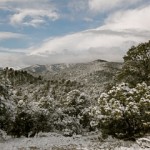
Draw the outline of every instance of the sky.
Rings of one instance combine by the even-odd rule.
[[[150,40],[150,0],[0,0],[0,67],[7,67],[21,68],[32,65],[37,64],[71,63],[88,62],[97,59],[101,59],[109,61],[123,61],[123,57],[131,46],[136,45],[142,42],[146,42]]]

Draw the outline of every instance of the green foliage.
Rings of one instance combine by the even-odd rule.
[[[64,102],[64,108],[63,113],[68,115],[72,120],[77,120],[72,122],[74,122],[74,128],[76,128],[76,133],[82,132],[81,131],[82,129],[86,129],[89,130],[90,126],[89,109],[88,109],[90,105],[89,97],[84,93],[83,93],[78,90],[74,90],[70,91],[67,95],[67,97]],[[76,121],[76,126],[75,124]]]
[[[87,95],[84,94],[86,93],[82,93],[78,90],[74,90],[70,91],[67,95],[67,97],[64,102],[64,106],[65,110],[64,108],[65,113],[69,114],[71,116],[76,116],[76,117],[81,113],[83,109],[87,107],[89,105],[89,101]]]
[[[127,53],[124,57],[124,64],[119,74],[118,75],[117,80],[127,82],[134,86],[138,83],[146,82],[149,86],[150,84],[150,40],[149,42],[140,44],[137,46],[136,47],[134,46],[129,49]]]
[[[30,84],[37,83],[41,81],[41,78],[38,78],[31,75],[32,74],[27,73],[27,71],[19,70],[15,70],[11,68],[6,67],[2,72],[1,74],[1,78],[6,81],[9,80],[9,81],[12,85],[13,86],[18,86],[18,85],[30,83]]]
[[[99,113],[100,123],[103,133],[112,135],[116,137],[122,138],[137,137],[149,132],[150,132],[150,87],[149,85],[148,87],[146,83],[139,84],[134,88],[130,88],[127,84],[123,83],[113,87],[106,93],[102,93],[100,98],[99,99]]]
[[[99,108],[96,113],[100,121],[100,125],[103,133],[112,135],[116,137],[122,138],[126,138],[140,136],[144,135],[146,133],[150,132],[150,75],[150,40],[149,42],[140,44],[136,47],[134,46],[129,49],[127,53],[124,57],[124,63],[122,68],[117,75],[115,81],[107,86],[106,93],[102,93],[99,99]],[[117,80],[118,85],[115,84]]]
[[[86,128],[87,119],[84,117],[79,119],[78,116],[82,114],[82,112],[87,105],[87,101],[86,97],[83,93],[79,92],[79,95],[73,94],[75,92],[70,92],[77,88],[80,89],[80,83],[73,81],[63,79],[59,80],[52,80],[46,81],[41,77],[37,78],[29,74],[25,71],[17,71],[10,68],[5,68],[0,75],[0,96],[3,100],[3,104],[0,100],[1,105],[0,112],[0,128],[4,130],[9,134],[17,137],[24,136],[28,137],[33,136],[40,131],[45,132],[53,131],[57,130],[62,131],[66,131],[67,128],[73,132],[71,133],[81,133],[80,128],[82,123]],[[68,99],[70,101],[67,105],[61,102]],[[62,113],[57,112],[62,107]],[[72,105],[73,99],[77,102]],[[74,114],[71,109],[75,107]],[[5,104],[6,104],[12,108],[6,107]],[[70,109],[71,113],[67,113]],[[81,124],[80,123],[82,119]]]
[[[31,115],[25,112],[20,112],[22,113],[17,114],[17,116],[16,116],[14,121],[13,121],[11,125],[8,133],[14,136],[19,137],[23,135],[24,136],[28,137],[29,132],[32,131],[34,122]]]
[[[15,119],[12,121],[8,131],[7,132],[7,133],[17,137],[24,136],[29,137],[33,136],[37,133],[41,131],[43,132],[48,131],[50,131],[51,128],[49,124],[48,125],[49,120],[49,116],[50,117],[48,112],[45,108],[44,110],[44,106],[42,107],[40,103],[39,104],[38,102],[39,106],[38,105],[33,108],[26,102],[22,100],[20,100],[17,105],[17,110],[15,115]],[[41,106],[42,108],[40,108]]]
[[[9,104],[4,102],[9,98],[9,94],[8,87],[3,84],[0,84],[0,129],[7,131],[8,131],[9,128],[11,124],[13,115],[11,112],[11,109]]]
[[[11,122],[11,116],[9,110],[3,102],[2,104],[0,99],[0,129],[7,131],[10,126]]]

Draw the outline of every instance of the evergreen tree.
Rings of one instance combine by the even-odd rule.
[[[134,46],[129,49],[127,53],[124,57],[124,64],[121,70],[118,75],[117,80],[127,82],[134,86],[138,83],[142,83],[143,81],[149,85],[150,85],[150,40],[149,42],[140,44],[137,46],[136,47]]]

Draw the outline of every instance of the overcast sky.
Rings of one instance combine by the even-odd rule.
[[[0,67],[23,67],[35,64],[69,63],[89,61],[96,59],[104,59],[110,61],[122,61],[122,58],[130,47],[133,45],[150,40],[150,0],[0,0]]]

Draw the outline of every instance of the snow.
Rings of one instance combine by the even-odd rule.
[[[142,138],[137,140],[137,142],[125,141],[115,139],[111,137],[108,137],[108,138],[104,140],[99,138],[100,137],[99,134],[92,134],[83,136],[79,135],[75,135],[72,137],[65,137],[60,134],[54,133],[39,133],[38,136],[37,136],[33,138],[23,138],[25,137],[19,138],[11,138],[6,140],[2,142],[1,140],[0,145],[0,150],[109,150],[148,150],[150,145],[150,143],[148,143],[150,140],[150,139],[146,138]]]

